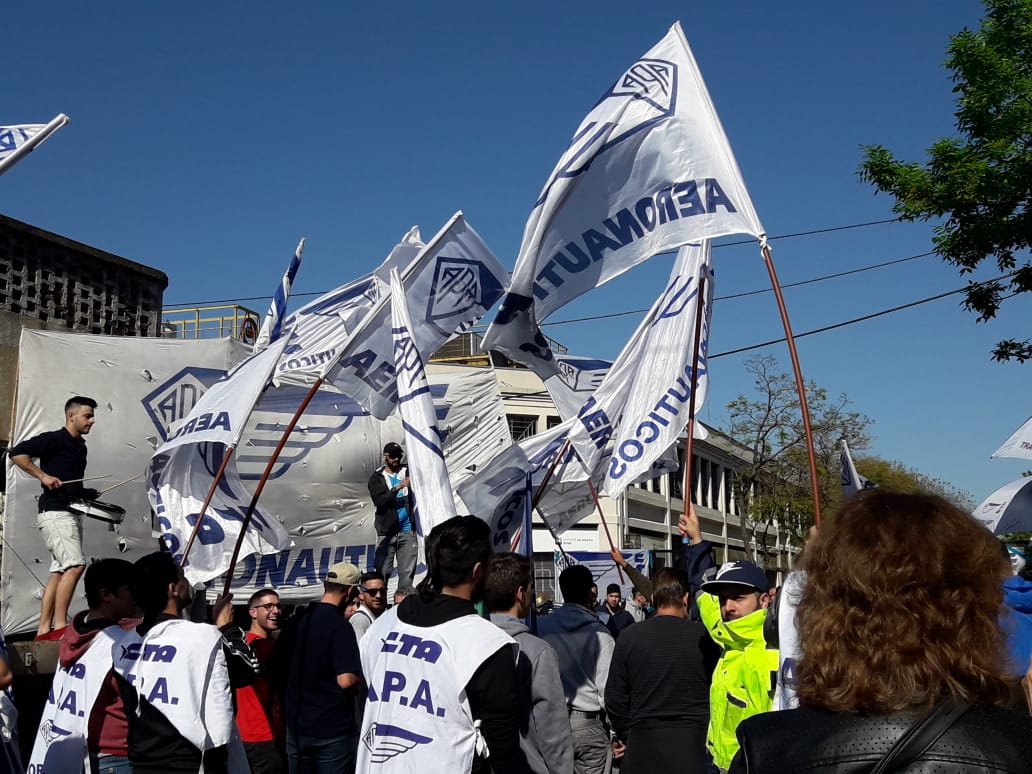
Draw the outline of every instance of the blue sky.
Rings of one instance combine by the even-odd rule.
[[[43,122],[64,111],[72,122],[0,181],[0,212],[167,272],[166,305],[270,295],[300,235],[309,238],[295,293],[323,291],[374,267],[413,223],[428,237],[458,208],[511,269],[530,207],[581,118],[616,76],[680,19],[737,157],[760,218],[771,236],[888,219],[892,202],[856,178],[861,144],[881,142],[905,158],[919,158],[934,138],[952,132],[952,88],[942,64],[948,34],[978,23],[983,7],[972,0],[758,3],[384,3],[311,2],[290,7],[266,2],[204,4],[58,2],[6,10],[0,124]],[[1031,365],[993,364],[988,353],[998,338],[1028,335],[1030,300],[1015,299],[988,325],[978,325],[955,297],[798,341],[804,374],[834,393],[844,392],[875,421],[873,452],[951,481],[979,500],[1032,464],[987,457],[1032,411],[1027,386]],[[966,282],[934,256],[784,292],[798,333],[958,288]],[[771,242],[784,284],[927,252],[931,226],[890,224]],[[647,308],[666,278],[671,258],[659,257],[555,313],[558,320]],[[773,297],[768,293],[716,304],[710,352],[722,352],[782,335]],[[614,358],[640,317],[628,316],[545,328],[577,354]],[[770,287],[757,248],[750,244],[721,247],[714,252],[717,296]],[[706,421],[720,426],[728,400],[751,389],[742,354],[714,360]],[[787,348],[767,348],[788,370]],[[265,299],[244,304],[264,312]],[[988,266],[975,279],[996,276]]]

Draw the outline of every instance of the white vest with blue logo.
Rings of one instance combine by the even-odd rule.
[[[95,634],[87,649],[74,664],[56,670],[50,693],[45,705],[29,761],[29,771],[48,773],[91,771],[87,746],[88,724],[93,707],[112,666],[112,650],[126,633],[119,625],[112,625]]]
[[[465,691],[467,683],[486,660],[506,644],[512,646],[514,664],[519,649],[513,639],[485,619],[473,614],[454,619],[433,627],[416,627],[398,620],[396,608],[391,608],[373,623],[360,643],[362,665],[368,686],[368,697],[363,718],[357,758],[357,771],[460,774],[471,770],[478,734]]]
[[[202,752],[218,747],[229,745],[229,771],[248,772],[236,726],[221,633],[216,627],[182,620],[170,620],[157,623],[142,638],[134,628],[118,643],[113,660],[114,670],[131,684],[138,695],[161,713],[181,735]]]

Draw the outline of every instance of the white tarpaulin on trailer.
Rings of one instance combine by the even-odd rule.
[[[76,393],[98,399],[97,422],[87,439],[89,454],[87,476],[109,475],[86,485],[99,489],[143,473],[155,445],[167,439],[169,425],[183,419],[203,392],[250,351],[233,340],[184,340],[111,337],[26,330],[22,333],[14,441],[63,426],[62,403]],[[287,601],[307,600],[320,593],[322,578],[331,563],[348,560],[363,568],[371,565],[376,536],[366,482],[381,462],[381,449],[388,440],[404,441],[398,418],[381,421],[366,415],[352,399],[329,390],[317,395],[288,442],[261,499],[263,510],[283,520],[295,544],[288,552],[243,560],[235,572],[234,592],[237,602],[261,586],[277,586]],[[485,464],[510,441],[499,389],[492,370],[430,365],[428,372],[439,427],[444,435],[444,450],[454,484]],[[35,630],[50,558],[34,524],[39,483],[8,466],[8,490],[0,584],[0,622],[7,633]],[[103,522],[86,519],[83,543],[88,560],[117,555],[132,561],[157,548],[142,476],[99,498],[126,509],[125,522],[113,533]],[[253,414],[236,453],[238,472],[251,491],[306,389],[289,386],[266,393]],[[85,608],[81,582],[72,609]]]

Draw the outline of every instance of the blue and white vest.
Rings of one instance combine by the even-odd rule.
[[[474,754],[481,740],[465,692],[466,685],[480,666],[503,646],[511,645],[514,663],[519,651],[514,640],[488,621],[472,613],[433,627],[416,627],[400,621],[394,607],[375,620],[359,644],[363,669],[369,688],[358,748],[357,770],[363,772],[410,772],[421,774],[454,774],[471,771]]]

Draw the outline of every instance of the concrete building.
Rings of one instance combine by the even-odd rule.
[[[19,340],[23,328],[66,331],[123,336],[157,336],[160,326],[163,294],[169,280],[163,272],[16,220],[0,214],[0,405],[7,409],[0,411],[0,442],[5,448],[11,441],[13,408],[15,395]]]

